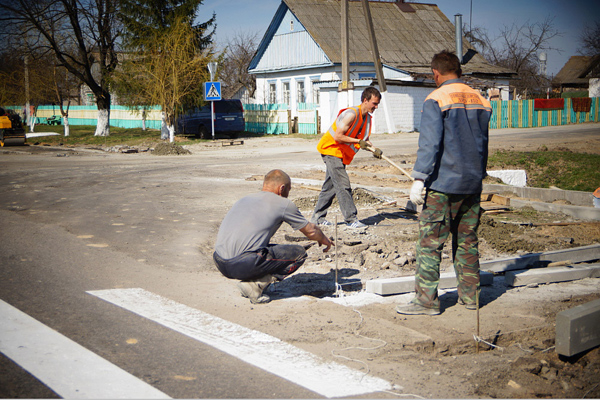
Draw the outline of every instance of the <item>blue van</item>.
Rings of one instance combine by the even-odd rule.
[[[241,100],[221,100],[219,101],[214,101],[214,126],[215,134],[224,134],[230,137],[237,137],[237,135],[245,130],[245,122]],[[177,122],[177,134],[192,135],[198,138],[205,139],[211,139],[211,105],[209,103],[202,107],[193,109],[179,116]]]

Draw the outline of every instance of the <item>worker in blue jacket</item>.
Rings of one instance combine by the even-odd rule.
[[[486,175],[488,152],[488,125],[492,110],[489,102],[476,91],[460,80],[462,74],[460,61],[454,53],[443,51],[433,56],[431,67],[437,87],[427,98],[423,106],[417,157],[412,174],[414,181],[410,194],[411,201],[417,205],[424,205],[419,220],[419,236],[417,244],[417,268],[415,278],[415,297],[410,303],[397,306],[396,311],[401,314],[418,314],[435,315],[440,314],[440,302],[438,297],[439,273],[442,249],[450,233],[452,233],[452,255],[457,278],[459,303],[464,304],[467,309],[476,309],[476,298],[479,286],[479,258],[477,230],[480,218],[480,200],[482,189],[482,181]],[[425,187],[426,191],[424,198],[422,192]]]

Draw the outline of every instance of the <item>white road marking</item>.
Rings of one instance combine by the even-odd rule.
[[[352,396],[392,389],[392,384],[382,379],[371,376],[337,363],[325,361],[310,353],[284,342],[277,338],[230,322],[141,289],[134,288],[92,291],[88,293],[207,344],[264,370],[326,397],[337,397]]]
[[[86,399],[123,399],[132,398],[169,399],[169,396],[57,332],[5,302],[0,300],[0,351],[34,376],[63,398]]]

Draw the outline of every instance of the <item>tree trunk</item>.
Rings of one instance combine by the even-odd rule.
[[[70,128],[68,119],[68,115],[64,115],[66,116],[63,116],[64,128],[64,136],[67,137],[70,135]]]
[[[169,139],[170,133],[169,135],[169,130],[167,125],[166,116],[166,115],[163,111],[161,114],[161,140],[165,140]]]
[[[106,109],[100,109],[99,107],[98,112],[97,127],[94,136],[100,136],[105,137],[110,135],[109,127],[109,120],[110,110]]]
[[[35,111],[30,118],[29,125],[31,134],[32,132],[33,134],[36,123],[37,117]]]
[[[167,128],[169,136],[169,140],[171,143],[175,141],[174,140],[175,126],[171,123],[172,124],[167,124]]]
[[[101,136],[105,137],[110,135],[110,94],[106,93],[102,93],[101,95],[95,93],[98,112],[97,127],[94,136]]]

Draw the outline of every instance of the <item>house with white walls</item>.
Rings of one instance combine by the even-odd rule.
[[[298,110],[317,107],[321,122],[321,132],[326,131],[342,107],[360,104],[360,96],[365,87],[378,85],[362,1],[350,0],[348,9],[349,27],[349,76],[354,89],[340,92],[338,88],[342,80],[341,11],[341,0],[282,0],[247,70],[256,76],[256,92],[253,102],[261,104],[276,103],[287,103],[293,117],[298,115]],[[369,5],[387,89],[385,100],[393,123],[389,128],[381,106],[374,114],[374,133],[418,130],[421,106],[426,96],[435,88],[429,66],[432,56],[440,50],[456,50],[455,26],[435,4],[407,3],[403,1],[370,1]],[[475,54],[463,67],[463,76],[469,83],[485,92],[492,89],[508,94],[508,80],[514,75],[513,71],[489,64],[481,55]],[[473,47],[462,36],[459,40],[465,51]]]

